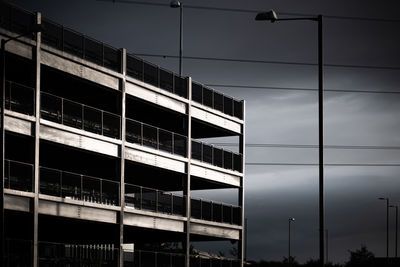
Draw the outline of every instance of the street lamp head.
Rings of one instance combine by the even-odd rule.
[[[181,2],[176,0],[172,0],[170,3],[170,7],[173,8],[177,8],[181,7]]]
[[[261,12],[256,15],[255,20],[258,21],[271,21],[271,23],[276,22],[274,21],[278,20],[277,14],[272,10],[271,10],[267,12]]]
[[[295,221],[295,218],[289,218],[289,221]]]
[[[387,198],[380,197],[377,199],[382,200],[387,200]]]

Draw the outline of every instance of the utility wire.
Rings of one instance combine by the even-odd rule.
[[[318,89],[314,88],[306,88],[288,87],[266,86],[261,86],[243,85],[239,85],[219,84],[205,84],[206,86],[224,88],[241,88],[254,89],[273,90],[277,90],[298,91],[308,91],[312,92],[314,91],[318,91]],[[388,91],[366,90],[361,90],[339,89],[324,89],[324,93],[325,92],[356,93],[362,93],[383,94],[400,94],[400,91]]]
[[[228,62],[251,63],[270,64],[292,65],[305,66],[318,66],[318,63],[300,62],[281,61],[273,60],[266,60],[244,59],[227,58],[213,57],[186,56],[182,56],[183,59],[192,60],[217,61]],[[324,64],[325,67],[344,68],[353,68],[370,69],[393,70],[400,70],[400,67],[394,66],[389,66],[367,65],[343,64]],[[168,58],[172,58],[176,59],[180,56],[170,55],[155,54],[141,53],[134,53],[134,55],[139,56],[149,57]]]
[[[241,59],[224,58],[210,57],[183,56],[182,59],[198,60],[207,60],[218,61],[233,62],[252,63],[275,64],[295,65],[308,66],[317,66],[317,63],[301,62],[293,62],[281,61],[263,60]],[[391,70],[400,70],[400,67],[387,66],[365,65],[339,64],[323,64],[328,67],[349,68],[377,69]],[[238,9],[226,8],[210,7],[189,5],[185,5],[185,8],[202,9],[210,10],[227,11],[239,12],[256,13],[260,10],[252,10]],[[325,18],[342,19],[351,19],[356,20],[394,22],[400,22],[400,19],[386,19],[376,18],[356,17],[336,16],[332,16],[326,15]],[[139,1],[121,0],[96,0],[98,1],[113,2],[117,2],[135,4],[143,5],[158,6],[169,7],[169,4],[164,3],[150,2]],[[169,58],[179,58],[179,56],[169,55],[154,54],[144,53],[139,53],[134,55],[150,57]],[[284,12],[278,14],[284,15],[307,16],[316,16],[318,15],[308,14],[292,13]]]
[[[282,144],[262,143],[248,143],[244,146],[251,148],[288,148],[311,149],[316,149],[320,147],[318,145],[314,145],[292,144]],[[400,146],[367,146],[345,145],[324,145],[324,149],[337,149],[360,150],[400,150]],[[214,145],[219,146],[223,146],[234,147],[238,145],[234,143],[213,143]]]
[[[192,9],[209,10],[229,12],[246,13],[250,13],[255,14],[264,10],[246,9],[232,8],[210,7],[205,6],[187,5],[185,3],[184,8],[187,9]],[[359,17],[344,16],[330,15],[324,15],[323,14],[324,18],[344,20],[370,21],[375,22],[396,22],[396,23],[400,22],[400,19],[384,18]],[[98,0],[96,1],[112,2],[116,2],[132,4],[152,6],[158,6],[169,7],[169,4],[154,2],[150,2],[130,0]],[[290,16],[317,16],[318,14],[295,13],[291,12],[278,12],[279,15]]]

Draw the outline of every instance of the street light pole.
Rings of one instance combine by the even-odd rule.
[[[4,201],[4,190],[5,170],[4,166],[5,158],[5,113],[6,79],[6,75],[5,68],[6,70],[5,59],[6,52],[5,48],[7,43],[11,41],[15,40],[33,33],[37,33],[42,30],[42,26],[39,24],[35,24],[29,31],[23,34],[13,37],[6,39],[1,39],[1,76],[2,84],[1,105],[1,109],[0,136],[0,151],[1,155],[0,164],[1,181],[0,192],[0,207],[1,211],[0,228],[1,233],[0,252],[0,261],[2,267],[5,263],[5,224]]]
[[[322,15],[319,15],[318,18],[318,100],[318,114],[319,136],[319,245],[320,263],[323,267],[325,262],[324,255],[325,252],[324,247],[324,228],[325,223],[324,206],[324,163],[323,144],[324,146],[323,137],[323,74],[323,40]]]
[[[289,225],[288,234],[288,261],[290,267],[291,265],[291,222],[296,220],[294,219],[296,218],[289,218],[288,221],[288,227]]]
[[[386,198],[380,197],[379,200],[386,200],[386,215],[387,219],[386,224],[386,257],[388,260],[389,256],[389,205],[389,198]]]
[[[398,227],[398,205],[390,205],[390,207],[395,208],[396,212],[395,215],[396,213],[396,218],[395,225],[396,223],[395,238],[395,258],[399,257],[398,256]]]
[[[277,21],[302,20],[314,21],[318,22],[318,128],[319,146],[318,144],[319,152],[319,250],[320,266],[324,266],[325,260],[325,247],[324,236],[325,232],[324,211],[324,152],[323,148],[324,144],[323,137],[323,111],[324,89],[323,72],[324,74],[323,63],[323,16],[319,15],[316,17],[285,18],[278,18],[276,14],[273,10],[269,10],[271,11],[258,13],[255,20],[260,20],[273,22]]]
[[[183,5],[180,1],[174,0],[170,2],[170,7],[173,8],[179,8],[180,10],[180,36],[179,53],[179,76],[182,77],[182,65],[183,47]]]

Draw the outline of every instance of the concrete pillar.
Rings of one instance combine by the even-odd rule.
[[[187,158],[188,160],[187,167],[186,194],[186,215],[187,219],[185,227],[185,232],[186,236],[184,244],[185,253],[186,257],[186,261],[185,266],[188,267],[190,266],[190,225],[191,209],[190,200],[191,194],[190,190],[191,184],[191,174],[190,170],[191,160],[191,120],[192,98],[192,80],[190,77],[187,79],[188,83],[188,100],[189,100],[187,108],[187,116],[188,120],[187,127],[188,131],[187,136]]]
[[[120,86],[122,95],[121,116],[121,150],[120,148],[121,153],[120,157],[121,159],[120,168],[121,166],[120,173],[120,206],[121,204],[120,219],[119,221],[120,225],[119,247],[120,253],[119,266],[123,267],[123,251],[122,246],[124,242],[124,218],[125,196],[125,153],[126,131],[126,94],[125,90],[126,82],[126,49],[121,49],[121,71],[123,75],[122,79],[120,81]]]
[[[38,267],[38,224],[39,194],[39,159],[40,137],[40,105],[41,67],[41,33],[37,33],[36,38],[36,42],[35,53],[33,53],[32,60],[34,60],[36,64],[36,78],[35,93],[36,91],[35,100],[35,125],[34,129],[35,137],[34,135],[35,140],[34,165],[34,190],[33,217],[33,267]],[[37,12],[36,15],[37,24],[41,24],[41,13]]]
[[[238,254],[239,252],[238,259],[239,257],[241,267],[243,267],[244,259],[244,249],[245,251],[244,245],[245,235],[244,226],[245,228],[244,221],[245,214],[244,211],[244,192],[245,186],[244,182],[245,170],[245,123],[243,123],[241,127],[242,127],[241,132],[239,143],[239,151],[242,155],[242,174],[239,191],[239,205],[241,208],[241,225],[242,227],[240,231],[240,237],[238,245]],[[245,101],[242,101],[243,107],[243,121],[245,121]]]

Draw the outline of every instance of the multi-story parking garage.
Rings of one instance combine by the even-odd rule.
[[[236,100],[194,81],[189,77],[182,77],[136,57],[123,49],[117,49],[48,20],[37,13],[32,13],[1,3],[1,19],[0,38],[6,40],[27,32],[32,24],[38,23],[44,25],[44,30],[33,37],[29,35],[7,42],[5,56],[5,145],[4,168],[4,222],[5,266],[137,266],[144,267],[167,266],[243,266],[244,134],[244,102]],[[192,250],[191,242],[213,241],[228,240],[237,245],[237,258],[217,257]],[[235,203],[226,204],[192,197],[191,193],[203,190],[228,188],[235,191]],[[240,149],[235,153],[204,142],[207,138],[235,136]]]

